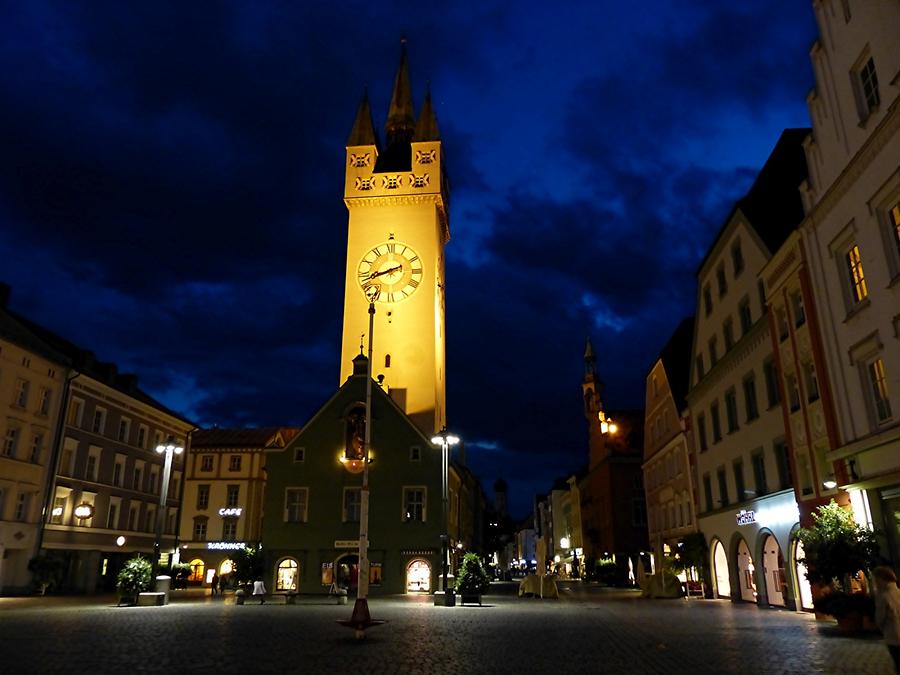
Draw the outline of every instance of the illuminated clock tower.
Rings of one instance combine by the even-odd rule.
[[[444,246],[449,239],[449,190],[444,171],[442,145],[429,92],[417,120],[413,105],[404,45],[395,81],[385,128],[385,143],[382,149],[373,124],[367,96],[363,98],[347,143],[344,199],[349,215],[341,367],[341,384],[352,374],[352,359],[360,353],[361,338],[368,330],[368,292],[376,291],[372,374],[419,428],[428,436],[445,426],[445,355]]]

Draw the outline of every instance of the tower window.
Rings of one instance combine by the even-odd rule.
[[[417,188],[422,188],[428,186],[429,182],[429,177],[427,173],[426,174],[420,175],[411,174],[410,177],[412,185]]]
[[[357,190],[364,191],[372,190],[374,187],[374,178],[367,178],[357,177],[355,181],[355,186]]]
[[[383,178],[383,184],[384,188],[389,189],[398,189],[401,185],[401,177],[398,175],[388,175]]]
[[[391,358],[390,354],[386,354],[385,357],[385,368],[389,368],[391,365]]]
[[[434,149],[427,151],[416,151],[415,155],[415,159],[416,163],[421,164],[430,164],[434,162],[436,157],[436,151]]]

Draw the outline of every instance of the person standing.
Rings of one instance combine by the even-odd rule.
[[[266,591],[263,581],[259,579],[254,582],[254,585],[252,595],[255,597],[259,596],[261,606],[264,602]]]
[[[219,577],[217,573],[214,574],[211,581],[211,586],[212,596],[216,596],[218,591],[219,583]]]
[[[225,589],[226,587],[227,577],[224,575],[220,577],[219,584],[219,595],[224,596]]]
[[[888,566],[879,566],[874,569],[872,573],[875,583],[875,622],[882,633],[887,647],[894,661],[895,669],[900,674],[900,590],[897,585],[897,578],[895,572]]]

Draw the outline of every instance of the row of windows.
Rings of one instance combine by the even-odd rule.
[[[41,463],[44,454],[45,434],[41,431],[34,431],[27,440],[23,440],[22,428],[10,422],[3,437],[0,452],[5,457],[27,461],[37,464]]]
[[[728,473],[725,466],[721,466],[716,470],[717,497],[714,501],[712,477],[709,473],[704,474],[702,479],[705,511],[709,511],[735,503],[740,503],[749,498],[757,498],[770,493],[770,484],[767,476],[765,456],[762,447],[751,454],[751,463],[754,483],[752,489],[746,486],[745,477],[744,461],[741,457],[732,463],[732,471],[734,492],[729,491]],[[773,442],[772,453],[778,473],[778,490],[792,488],[793,480],[788,446],[781,439]]]
[[[196,516],[193,520],[193,541],[206,541],[209,533],[207,516]],[[226,517],[222,519],[222,531],[221,540],[226,541],[235,541],[237,538],[237,532],[238,518],[234,517]]]
[[[197,494],[197,510],[203,510],[209,509],[211,484],[199,484]],[[226,500],[225,507],[232,508],[240,506],[240,485],[228,485],[226,489]]]
[[[401,522],[426,522],[426,504],[427,488],[423,486],[403,487],[401,506]],[[293,523],[303,523],[308,521],[309,487],[293,487],[285,489],[283,516],[284,522]],[[344,487],[341,509],[342,518],[343,522],[358,522],[360,517],[361,497],[361,488]]]
[[[144,424],[139,424],[132,434],[132,420],[121,415],[118,420],[118,424],[113,427],[112,437],[119,442],[136,446],[143,449],[154,449],[161,444],[166,436],[162,430],[155,430],[152,435],[152,446],[148,447],[151,436],[149,427]],[[85,401],[74,397],[70,404],[66,422],[69,426],[86,429],[98,435],[109,436],[108,411],[102,407],[96,405],[86,427],[84,418],[85,408]]]
[[[682,476],[683,466],[681,453],[672,452],[668,452],[665,457],[660,459],[647,468],[648,486],[649,489],[654,489],[663,485],[668,481],[678,476]]]
[[[696,420],[696,439],[700,452],[704,452],[708,449],[710,439],[713,445],[723,440],[719,401],[717,399],[710,404],[709,416],[711,425],[711,440],[707,435],[707,419],[705,413],[698,413]],[[751,423],[759,417],[759,412],[756,379],[755,373],[751,371],[742,381],[744,423]],[[740,427],[737,393],[735,387],[731,387],[724,395],[726,432],[735,433]],[[770,409],[780,403],[780,397],[774,360],[769,359],[763,365],[768,405]]]
[[[54,500],[49,520],[50,524],[65,525],[72,525],[80,527],[95,527],[113,530],[153,533],[156,529],[157,505],[129,499],[127,511],[121,511],[121,499],[112,497],[108,503],[105,516],[94,510],[89,518],[77,518],[73,508],[84,501],[94,507],[94,503],[83,495],[76,505],[66,493],[58,492]],[[176,534],[176,509],[169,509],[163,527],[164,534]]]
[[[200,456],[200,466],[199,471],[204,473],[213,472],[215,469],[215,459],[216,455],[210,454],[204,454]],[[228,470],[231,472],[237,472],[242,470],[242,455],[238,454],[230,454],[228,457]]]
[[[736,239],[732,244],[730,251],[731,257],[733,279],[737,279],[741,274],[745,268],[745,263],[742,251],[740,239]],[[726,274],[725,263],[723,262],[716,268],[716,281],[719,299],[724,298],[728,290],[728,282]],[[711,314],[713,307],[712,292],[708,283],[703,290],[704,307],[706,316]]]
[[[738,306],[738,315],[740,324],[741,338],[751,330],[754,323],[749,296],[744,296]],[[740,338],[736,337],[733,318],[729,316],[724,319],[722,326],[723,345],[724,349],[720,355],[724,356],[733,347]],[[709,339],[707,345],[710,369],[714,368],[720,358],[718,336],[714,334]],[[697,353],[696,360],[697,380],[702,379],[706,373],[706,364],[703,353]],[[764,289],[760,280],[759,285],[761,307],[765,308]],[[710,303],[709,289],[707,286],[704,291],[704,297]],[[711,304],[709,304],[707,314],[711,312]]]
[[[11,403],[12,407],[24,410],[30,409],[31,399],[31,383],[27,380],[23,378],[17,378]],[[43,386],[39,388],[38,396],[34,400],[35,405],[34,410],[35,414],[44,417],[49,416],[53,394],[51,389]]]
[[[685,490],[681,495],[667,503],[650,509],[650,533],[690,526],[693,524],[693,520],[690,494]]]
[[[98,446],[90,446],[81,466],[76,466],[77,452],[77,441],[69,437],[65,440],[58,471],[59,475],[83,480],[94,483],[101,483],[115,487],[153,494],[158,494],[161,487],[159,477],[162,466],[137,459],[130,460],[128,456],[116,452],[113,458],[107,453],[104,462],[104,449]],[[173,497],[179,495],[180,481],[180,472],[174,471],[172,475],[169,493]]]

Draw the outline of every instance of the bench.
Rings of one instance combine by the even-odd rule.
[[[141,592],[138,597],[138,606],[162,606],[166,604],[166,593],[162,592]]]

